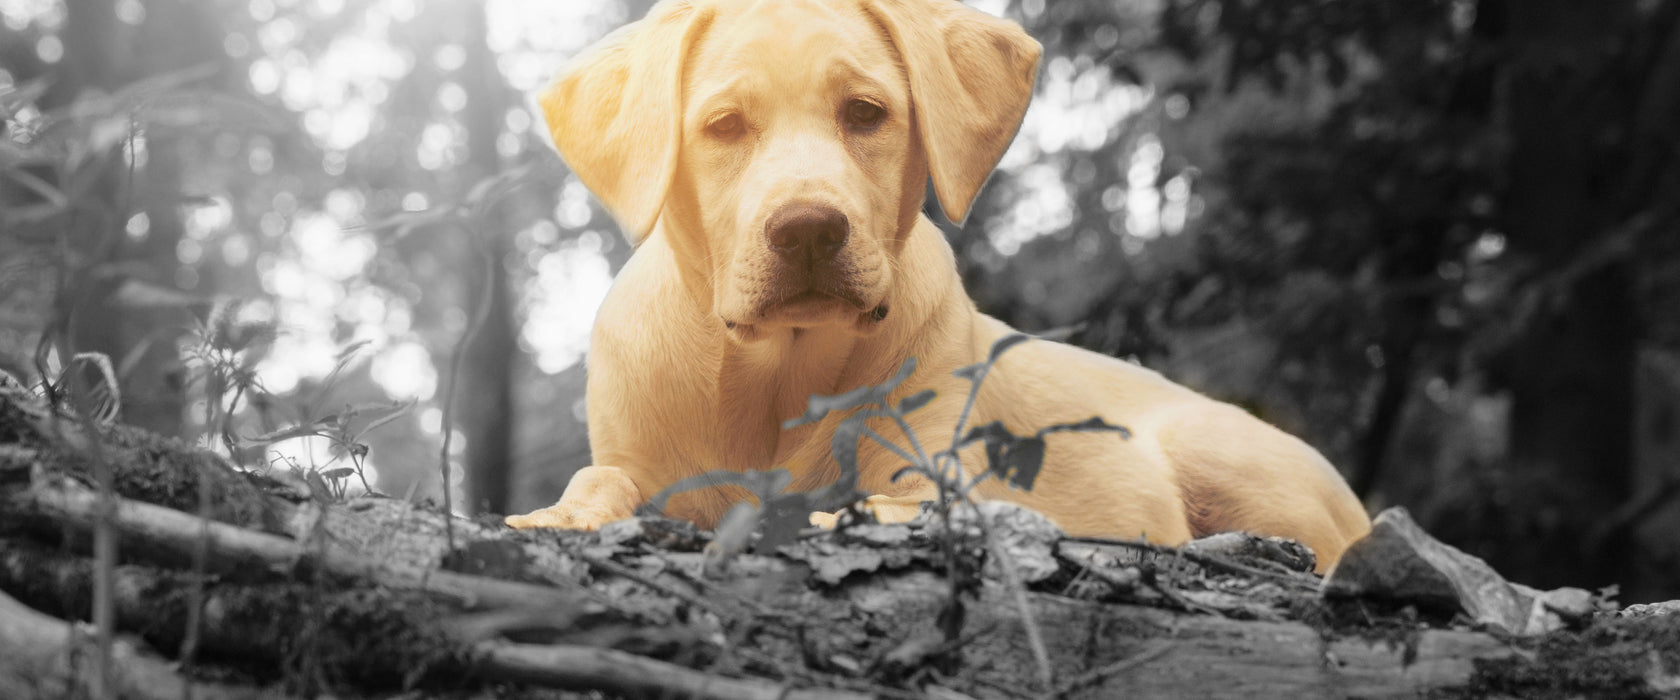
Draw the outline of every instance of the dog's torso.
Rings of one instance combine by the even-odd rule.
[[[926,233],[906,255],[908,262],[950,272],[894,302],[899,321],[864,339],[821,328],[735,347],[667,268],[675,260],[656,230],[618,279],[597,320],[589,378],[589,425],[595,463],[622,465],[646,498],[679,480],[711,471],[787,468],[794,474],[793,489],[810,490],[831,484],[840,471],[829,450],[839,414],[813,425],[784,430],[781,423],[803,413],[810,394],[834,394],[887,379],[906,357],[917,357],[919,370],[893,393],[892,401],[931,388],[939,398],[908,417],[914,433],[931,450],[949,444],[970,384],[950,372],[984,359],[994,342],[1014,329],[977,311],[960,286],[948,246],[930,222],[922,221]],[[1062,433],[1051,436],[1036,487],[1024,492],[992,479],[976,490],[981,498],[1013,501],[1045,513],[1072,535],[1141,538],[1170,545],[1215,532],[1235,530],[1297,538],[1330,560],[1368,528],[1366,517],[1331,466],[1308,446],[1228,404],[1215,402],[1138,365],[1059,343],[1033,340],[1008,352],[982,386],[968,426],[1000,421],[1016,434],[1030,434],[1043,426],[1098,417],[1129,429],[1130,439],[1110,433]],[[884,448],[864,440],[859,449],[861,489],[872,494],[913,496],[927,485],[919,479],[887,480],[904,462]],[[743,494],[718,487],[674,496],[666,512],[710,528]],[[962,454],[970,479],[986,467],[978,445]],[[873,419],[870,426],[902,445],[906,439],[889,419]],[[670,342],[638,342],[639,336],[660,333]],[[1303,470],[1314,479],[1301,481],[1294,470]]]

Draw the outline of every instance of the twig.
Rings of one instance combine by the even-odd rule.
[[[902,448],[891,442],[871,428],[865,426],[862,430],[862,435],[873,440],[899,457],[907,463],[916,463],[916,458]]]
[[[1316,576],[1304,573],[1292,574],[1258,568],[1219,557],[1173,547],[1145,542],[1086,537],[1067,537],[1062,541],[1123,548],[1170,557],[1176,557],[1207,568],[1219,569],[1227,573],[1265,579],[1305,590],[1317,590],[1320,582]]]
[[[1015,559],[999,541],[985,516],[976,509],[976,514],[993,555],[999,559],[999,567],[1016,605],[1037,667],[1040,687],[1046,690],[1054,688],[1054,675],[1046,645],[1026,594],[1026,587],[1020,578]]]
[[[971,385],[964,404],[954,428],[951,445],[955,446],[963,443],[963,433],[977,399],[981,384],[989,373],[990,366],[983,366],[971,381]]]
[[[606,558],[580,552],[573,554],[591,566],[602,570],[612,575],[624,578],[671,597],[676,598],[711,613],[724,620],[728,620],[734,617],[733,613],[714,603],[705,599],[690,591],[686,591],[641,574]]]
[[[189,591],[186,630],[178,655],[183,669],[190,672],[194,665],[200,644],[202,617],[208,574],[207,570],[210,553],[208,530],[201,526],[197,545],[193,551],[193,580]],[[205,527],[212,521],[210,517],[212,503],[208,474],[200,473],[195,476],[197,483],[198,516]],[[181,700],[190,700],[191,696],[188,688]]]
[[[797,624],[801,620],[792,614],[775,609],[757,600],[744,596],[736,589],[705,578],[684,567],[675,567],[666,570],[672,577],[685,582],[699,589],[706,591],[708,595],[727,596],[736,603],[746,608],[756,617],[772,619],[784,624]],[[822,528],[812,528],[811,536],[833,532]],[[801,537],[806,537],[806,533],[802,530]],[[667,563],[672,560],[667,556]]]
[[[705,700],[865,700],[874,696],[850,691],[827,689],[799,689],[763,680],[721,677],[637,655],[610,649],[565,645],[528,645],[504,643],[482,643],[476,647],[480,655],[477,666],[479,674],[486,679],[532,683],[553,687],[604,690],[621,693],[694,698]]]
[[[1082,688],[1099,683],[1112,676],[1126,672],[1164,655],[1173,649],[1173,645],[1166,642],[1156,641],[1137,653],[1103,667],[1080,675],[1058,686],[1051,694],[1050,698],[1062,698]]]
[[[1222,558],[1191,551],[1178,550],[1178,555],[1189,561],[1205,567],[1223,570],[1227,573],[1236,574],[1265,579],[1307,590],[1316,590],[1319,586],[1318,579],[1307,574],[1293,574],[1259,568]]]
[[[441,427],[443,435],[440,457],[447,551],[455,551],[455,542],[453,522],[452,471],[450,454],[452,445],[454,405],[459,378],[468,348],[480,331],[491,310],[492,292],[498,261],[493,258],[480,239],[478,230],[463,220],[459,225],[465,230],[483,264],[484,284],[469,322],[457,342],[450,360],[450,372],[442,404]]]
[[[195,473],[197,513],[203,525],[192,555],[193,582],[189,591],[186,627],[186,633],[180,645],[178,657],[183,668],[189,672],[193,669],[199,649],[210,551],[207,527],[211,521],[212,501],[209,473]],[[212,365],[206,378],[205,449],[213,449],[217,422],[216,410],[222,405],[221,387],[224,381],[217,374],[216,366]],[[182,700],[191,700],[191,689],[183,689]],[[225,436],[227,432],[225,424],[220,432]],[[230,455],[237,455],[238,451],[230,448]],[[216,311],[212,310],[213,321]]]
[[[97,698],[118,697],[113,688],[112,668],[115,621],[114,594],[114,570],[116,565],[118,544],[112,521],[117,498],[114,488],[114,468],[105,452],[103,439],[93,418],[93,400],[83,372],[72,368],[65,378],[70,390],[74,413],[87,437],[85,445],[94,471],[98,493],[91,512],[92,518],[91,526],[96,567],[94,572],[93,619],[96,628],[98,666],[93,694]],[[54,426],[58,425],[58,413],[54,412]],[[105,377],[106,381],[113,381],[115,377]]]
[[[806,682],[825,682],[840,689],[849,688],[876,698],[891,698],[895,700],[921,700],[927,696],[921,693],[877,685],[867,681],[836,674],[816,671],[809,668],[798,668],[771,655],[748,646],[740,646],[736,652],[750,661],[774,668],[786,677],[797,678]]]
[[[888,414],[895,422],[907,439],[920,464],[932,466],[932,462],[927,455],[914,431],[905,419],[903,413],[895,407],[888,407]]]

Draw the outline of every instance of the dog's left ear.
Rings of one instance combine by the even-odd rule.
[[[1018,130],[1031,97],[1042,48],[1017,25],[965,6],[956,0],[865,0],[864,8],[884,26],[905,62],[916,124],[927,152],[931,178],[943,211],[949,219],[960,224],[967,217],[970,206]]]
[[[556,81],[537,97],[556,147],[569,166],[612,213],[632,243],[639,242],[655,225],[675,171],[680,137],[682,64],[711,13],[681,0],[667,0],[652,9],[647,17],[624,27],[605,38],[568,66]]]

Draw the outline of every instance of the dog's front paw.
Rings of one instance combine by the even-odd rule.
[[[922,508],[920,499],[879,495],[874,495],[867,498],[853,510],[868,514],[876,522],[889,524],[894,523],[908,522],[921,514]],[[839,521],[839,513],[823,512],[812,512],[808,518],[811,525],[828,529],[834,529]]]
[[[556,505],[521,515],[508,515],[503,520],[508,526],[518,529],[536,529],[543,528],[593,531],[618,518],[607,518],[589,511],[563,507]]]

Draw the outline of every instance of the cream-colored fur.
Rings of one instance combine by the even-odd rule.
[[[920,367],[897,395],[933,388],[939,397],[908,420],[924,442],[949,442],[969,384],[950,372],[977,361],[1011,328],[978,312],[961,285],[950,245],[920,211],[928,177],[947,215],[960,221],[1017,129],[1030,97],[1041,48],[1018,27],[947,0],[666,0],[575,62],[540,99],[556,145],[576,173],[609,207],[638,247],[599,311],[589,356],[588,421],[595,465],[576,473],[558,505],[507,520],[516,527],[594,528],[631,515],[634,508],[679,479],[714,470],[790,469],[796,488],[821,488],[837,476],[829,439],[841,416],[785,431],[781,423],[802,413],[809,395],[837,393],[887,379],[910,356]],[[1204,534],[1234,530],[1291,537],[1313,547],[1325,569],[1370,526],[1364,510],[1334,468],[1309,446],[1231,406],[1208,399],[1141,367],[1067,345],[1033,340],[1007,353],[982,388],[971,424],[1000,420],[1017,434],[1096,415],[1132,430],[1131,440],[1110,433],[1066,433],[1050,436],[1044,469],[1030,493],[990,481],[977,491],[982,498],[1012,500],[1041,511],[1073,535],[1139,538],[1175,545]],[[936,492],[923,478],[890,479],[902,461],[866,439],[860,447],[860,485],[880,519],[907,520]],[[667,512],[711,527],[742,493],[720,488],[678,495]],[[902,444],[907,438],[886,420],[875,429]],[[977,474],[985,460],[965,453],[965,469]]]

